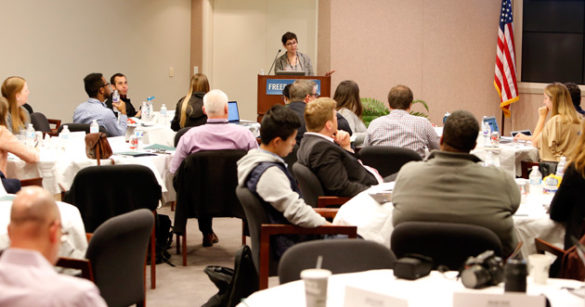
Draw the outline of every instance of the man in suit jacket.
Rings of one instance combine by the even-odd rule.
[[[370,186],[381,182],[381,178],[375,170],[365,168],[355,156],[350,144],[350,137],[348,133],[337,129],[336,102],[330,98],[320,98],[307,104],[304,116],[307,131],[304,136],[297,154],[298,162],[306,166],[316,174],[320,181],[326,194],[330,195],[351,197],[366,189]]]

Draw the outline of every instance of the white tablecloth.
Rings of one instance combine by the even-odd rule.
[[[79,210],[75,207],[69,204],[62,202],[57,202],[60,211],[63,230],[69,233],[64,237],[59,252],[59,256],[75,258],[84,258],[88,245],[84,225]],[[12,204],[12,200],[0,200],[0,249],[8,248],[10,243],[7,232],[7,227],[10,221],[10,212]]]
[[[76,174],[83,168],[97,164],[96,160],[88,159],[85,153],[84,133],[71,133],[71,140],[67,146],[60,145],[57,138],[51,140],[51,145],[41,149],[40,162],[32,164],[28,164],[13,155],[9,156],[7,168],[7,177],[13,178],[24,179],[43,177],[43,187],[54,194],[69,190]],[[101,165],[117,164],[136,164],[143,165],[151,169],[162,189],[164,202],[172,201],[176,198],[172,184],[172,177],[168,170],[171,157],[171,154],[159,154],[152,156],[135,157],[115,154],[121,152],[131,152],[129,144],[125,142],[124,137],[112,137],[108,139],[114,153],[110,159],[101,160]]]
[[[538,151],[534,146],[525,144],[515,143],[510,143],[506,144],[500,144],[498,148],[481,147],[479,146],[470,152],[484,161],[488,158],[488,154],[491,152],[495,153],[495,156],[498,156],[500,161],[500,167],[514,177],[521,177],[521,165],[520,161],[524,160],[529,161],[538,161]]]
[[[446,306],[453,307],[453,293],[464,292],[500,294],[504,293],[503,284],[479,290],[466,289],[459,280],[455,280],[456,272],[448,272],[444,274],[434,271],[429,276],[413,281],[395,279],[392,270],[374,270],[356,273],[331,275],[328,282],[327,307],[339,307],[344,306],[344,299],[347,286],[363,289],[382,294],[408,300],[408,307]],[[299,280],[261,291],[256,292],[239,304],[239,307],[278,306],[282,307],[291,306],[306,306],[304,282]],[[546,285],[535,285],[529,277],[527,282],[527,294],[532,295],[544,294],[550,300],[553,307],[561,306],[566,307],[577,306],[581,307],[585,304],[583,299],[572,294],[562,287],[576,288],[583,287],[583,283],[575,280],[549,279]],[[377,301],[372,301],[371,305],[365,306],[383,306]]]
[[[390,248],[390,237],[394,227],[392,223],[393,204],[389,202],[379,205],[367,192],[392,186],[392,184],[385,183],[379,186],[374,186],[367,190],[360,193],[343,205],[339,210],[333,222],[336,225],[348,225],[357,226],[357,233],[365,239],[374,241],[384,245]],[[543,195],[536,197],[524,197],[519,209],[514,217],[515,230],[518,240],[523,242],[522,253],[525,256],[536,253],[534,241],[537,237],[542,238],[558,247],[563,248],[565,230],[563,225],[555,222],[550,219],[543,205],[550,203],[551,197]]]

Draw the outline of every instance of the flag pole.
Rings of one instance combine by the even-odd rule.
[[[501,127],[500,136],[504,136],[505,128],[505,115],[502,109],[501,111]]]

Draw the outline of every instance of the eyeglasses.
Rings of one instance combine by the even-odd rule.
[[[296,39],[295,41],[288,42],[287,41],[286,46],[290,46],[298,44],[297,43]]]

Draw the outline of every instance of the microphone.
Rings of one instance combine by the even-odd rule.
[[[278,56],[281,51],[281,49],[278,49],[278,50],[273,61],[271,66],[267,74],[268,75],[270,75],[270,73],[274,67],[276,61]]]

